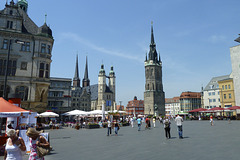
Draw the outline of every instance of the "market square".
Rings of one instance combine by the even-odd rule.
[[[122,127],[119,131],[119,136],[106,136],[107,132],[107,128],[93,129],[83,129],[77,130],[69,127],[57,130],[46,130],[50,135],[50,144],[54,149],[49,155],[45,156],[45,160],[60,160],[75,159],[92,160],[96,159],[101,160],[107,160],[114,159],[116,160],[131,159],[145,160],[150,159],[161,159],[166,160],[181,159],[202,160],[200,159],[236,160],[239,156],[238,145],[240,140],[239,136],[240,128],[239,129],[240,121],[232,121],[229,125],[229,122],[224,120],[214,120],[214,126],[211,126],[209,121],[183,121],[183,135],[184,139],[178,139],[177,128],[172,120],[171,131],[172,138],[166,140],[163,125],[159,123],[156,124],[156,128],[152,128],[149,130],[145,130],[143,125],[140,132],[138,133],[136,123],[133,129],[131,126]],[[25,156],[26,160],[29,157]]]

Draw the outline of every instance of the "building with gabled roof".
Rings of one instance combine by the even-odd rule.
[[[50,72],[52,59],[52,51],[54,40],[52,35],[52,31],[45,21],[43,25],[39,28],[29,16],[27,12],[28,8],[28,2],[25,0],[20,0],[16,3],[12,0],[9,3],[7,1],[4,9],[0,11],[0,96],[4,96],[7,100],[9,94],[13,95],[19,95],[22,101],[20,106],[26,109],[39,112],[45,111],[47,107],[47,101],[48,89],[50,85]],[[6,72],[8,76],[4,76]]]
[[[225,75],[223,76],[213,77],[208,84],[207,84],[202,92],[203,92],[203,108],[208,109],[216,107],[221,107],[220,94],[220,90],[218,82],[219,81],[226,79],[227,79],[231,76],[229,75]]]

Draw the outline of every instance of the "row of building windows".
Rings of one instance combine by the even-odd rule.
[[[214,102],[218,101],[215,99],[209,99],[209,103]],[[218,102],[220,102],[220,98],[219,97]]]
[[[78,103],[72,103],[72,105],[73,107],[78,106],[80,106],[80,104]],[[82,106],[86,106],[87,108],[88,104],[87,103],[83,103]]]
[[[41,53],[43,53],[51,54],[51,46],[44,43],[42,43],[41,46],[41,51],[40,49]],[[21,46],[21,51],[25,51],[30,52],[30,42],[24,42]],[[2,50],[3,49],[8,49],[9,41],[8,39],[4,39],[3,42]]]
[[[28,87],[24,86],[18,86],[17,88],[16,86],[15,93],[19,95],[22,101],[27,101],[28,99],[28,89],[29,91]],[[4,85],[1,85],[0,90],[0,97],[4,96],[3,95]],[[10,91],[10,89],[8,85],[7,88],[7,95]]]
[[[224,90],[231,89],[231,85],[224,85],[226,86],[222,85],[222,88],[223,90],[226,89]]]
[[[61,91],[57,92],[59,91],[50,91],[49,93],[49,97],[63,97],[63,92]]]
[[[210,96],[212,96],[216,95],[215,92],[208,92],[209,97]],[[218,90],[217,94],[219,95],[220,94]]]
[[[228,95],[229,100],[230,99],[232,99],[232,94],[230,92]],[[224,99],[227,99],[227,94],[224,94]]]
[[[39,77],[43,78],[44,76],[44,71],[45,73],[45,78],[49,78],[50,68],[49,69],[49,64],[41,63],[40,62]],[[7,71],[8,76],[15,76],[16,72],[17,65],[17,61],[15,60],[9,60],[8,63],[8,73]],[[0,60],[0,75],[5,75],[5,72],[7,64],[6,65],[7,60],[1,59]],[[27,70],[27,62],[21,62],[21,70]]]

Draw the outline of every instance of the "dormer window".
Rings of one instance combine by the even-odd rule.
[[[13,11],[11,9],[9,13],[11,15],[13,15]]]

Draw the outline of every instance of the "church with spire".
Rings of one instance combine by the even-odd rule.
[[[112,110],[114,110],[115,106],[115,73],[112,66],[110,70],[109,75],[106,75],[103,63],[99,72],[98,79],[98,84],[90,85],[90,80],[88,76],[88,60],[86,56],[86,60],[84,76],[82,80],[82,86],[79,84],[81,84],[81,80],[79,76],[78,56],[77,55],[76,60],[75,73],[73,79],[73,84],[71,92],[71,108],[73,109],[77,109],[85,111],[98,110],[102,110],[103,106],[105,111]],[[108,79],[108,83],[107,85],[107,81]]]
[[[156,45],[154,40],[153,25],[151,27],[151,35],[150,50],[147,56],[147,54],[146,53],[145,66],[145,83],[144,102],[144,114],[159,116],[159,115],[164,116],[165,114],[165,94],[163,90],[162,73],[162,62],[160,57],[160,53],[159,56],[156,49]]]
[[[12,98],[21,98],[21,107],[33,111],[42,112],[46,110],[48,105],[48,92],[50,84],[50,72],[52,59],[52,50],[54,42],[52,31],[45,21],[42,26],[39,27],[30,17],[28,13],[28,4],[27,0],[7,0],[4,9],[0,11],[0,74],[0,97],[4,97],[5,99]]]

